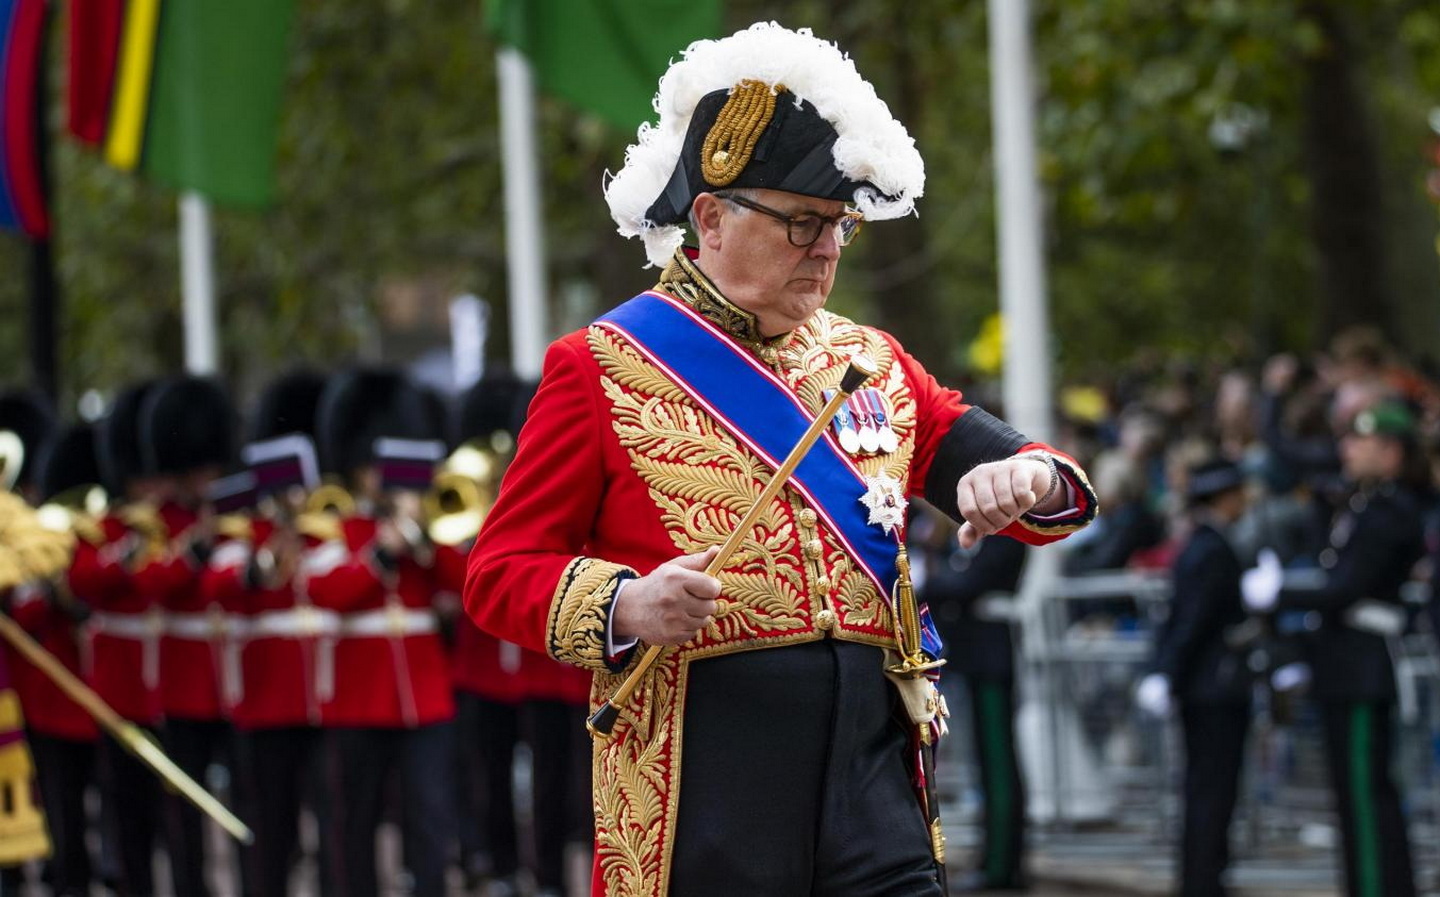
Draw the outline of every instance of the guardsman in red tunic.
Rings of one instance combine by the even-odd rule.
[[[432,442],[444,434],[444,420],[434,403],[396,371],[352,370],[333,376],[321,398],[316,430],[326,468],[345,473],[357,499],[357,514],[342,520],[342,537],[312,550],[301,568],[314,605],[341,614],[332,692],[321,707],[338,767],[339,791],[333,797],[339,832],[339,868],[333,871],[339,891],[349,897],[368,897],[379,893],[373,845],[388,777],[397,773],[402,781],[405,857],[417,895],[442,895],[453,823],[452,752],[454,705],[449,666],[433,604],[439,590],[433,564],[434,550],[417,526],[419,495],[412,491],[385,491],[376,453],[377,440]],[[435,461],[443,455],[443,442],[436,444]]]
[[[915,791],[917,742],[930,735],[939,706],[923,668],[938,646],[896,622],[917,617],[901,547],[906,497],[921,496],[963,523],[963,543],[1000,531],[1031,543],[1050,542],[1086,524],[1095,512],[1094,497],[1078,464],[943,389],[891,336],[824,310],[841,254],[862,221],[909,215],[923,188],[923,164],[909,135],[834,44],[771,24],[759,24],[728,39],[694,43],[661,81],[659,127],[645,129],[605,193],[623,234],[643,236],[650,261],[663,269],[657,286],[551,346],[514,462],[471,556],[465,606],[485,630],[594,672],[593,701],[612,695],[644,646],[667,648],[619,710],[618,722],[594,742],[595,892],[607,895],[941,895],[939,822]],[[879,370],[851,399],[713,578],[704,572],[859,353]],[[680,252],[687,219],[699,248]]]
[[[12,652],[11,671],[24,711],[53,849],[50,863],[52,888],[58,897],[89,895],[93,874],[86,839],[85,791],[95,780],[96,746],[100,733],[94,719],[43,673]],[[80,627],[88,610],[69,593],[63,578],[53,583],[37,583],[15,591],[10,610],[17,622],[74,674],[83,677]],[[89,488],[98,488],[101,478],[95,452],[95,429],[86,423],[63,427],[46,444],[36,457],[36,499],[42,503]],[[97,522],[77,510],[73,525],[77,541],[85,541],[88,549],[103,538]]]
[[[97,426],[98,452],[107,487],[119,499],[100,522],[103,536],[97,543],[78,542],[69,582],[72,593],[92,610],[88,619],[91,686],[121,717],[154,733],[161,721],[159,644],[164,630],[163,611],[154,595],[138,588],[133,574],[165,549],[166,534],[155,525],[157,507],[167,495],[164,479],[145,474],[140,443],[140,419],[143,401],[154,385],[147,383],[130,386],[118,395],[109,414]],[[147,895],[154,893],[152,858],[160,822],[161,791],[156,777],[110,738],[100,741],[102,814],[118,845],[120,894]]]
[[[141,446],[147,471],[168,481],[167,495],[156,510],[164,530],[164,550],[154,553],[132,573],[135,586],[165,610],[164,633],[159,644],[159,677],[165,751],[194,780],[204,782],[211,763],[234,769],[233,731],[226,715],[238,670],[225,662],[239,636],[224,605],[203,594],[199,583],[213,546],[214,515],[205,504],[205,487],[229,465],[234,454],[235,425],[233,408],[223,388],[209,379],[181,376],[160,382],[147,394],[140,414]],[[205,826],[201,812],[175,794],[168,800],[167,827],[172,882],[177,894],[209,894],[205,871]]]
[[[251,516],[249,531],[219,542],[201,582],[205,596],[234,611],[245,640],[237,659],[241,677],[230,713],[239,738],[246,816],[257,836],[247,870],[255,895],[286,894],[298,836],[301,803],[313,783],[323,781],[320,686],[333,679],[333,651],[339,632],[339,615],[313,607],[299,571],[306,553],[323,545],[326,533],[310,528],[311,519],[299,516],[299,503],[288,494],[293,482],[274,488],[267,486],[260,510]],[[296,435],[308,439],[313,435],[315,411],[325,378],[317,373],[296,370],[279,378],[262,391],[247,434],[252,443]]]
[[[88,894],[92,871],[84,840],[83,791],[93,777],[96,727],[92,719],[17,651],[5,650],[13,689],[20,701],[44,814],[44,825],[50,832],[49,879],[58,895]],[[43,397],[27,392],[10,392],[0,397],[0,431],[17,436],[23,456],[17,469],[4,465],[5,488],[12,488],[34,506],[65,487],[54,478],[57,465],[46,463],[46,457],[61,461],[53,447],[65,435],[54,433],[54,413]],[[76,622],[84,613],[58,584],[39,578],[0,593],[5,597],[5,612],[72,671],[79,673],[79,643]],[[98,482],[92,437],[88,441],[90,482]],[[20,884],[8,877],[14,870],[6,869],[0,887]]]

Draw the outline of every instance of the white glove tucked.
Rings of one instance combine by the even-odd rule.
[[[1168,677],[1159,673],[1151,673],[1142,678],[1135,690],[1135,701],[1138,708],[1148,715],[1160,718],[1166,717],[1170,714],[1172,706],[1171,685]]]
[[[1278,601],[1284,577],[1283,569],[1274,551],[1268,548],[1259,551],[1256,567],[1242,573],[1241,586],[1242,595],[1247,610],[1253,613],[1266,613],[1273,610]]]

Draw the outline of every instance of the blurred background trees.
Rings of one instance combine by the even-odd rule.
[[[1423,357],[1440,350],[1440,222],[1425,192],[1431,109],[1440,105],[1440,7],[1410,0],[1144,0],[1035,0],[1042,173],[1046,189],[1052,314],[1062,375],[1080,381],[1141,356],[1229,361],[1320,345],[1347,323],[1375,323],[1396,343]],[[443,333],[445,300],[472,291],[492,306],[490,356],[506,357],[505,280],[493,41],[480,0],[309,0],[298,7],[279,157],[279,203],[265,214],[216,211],[216,243],[225,373],[244,390],[296,359],[328,364],[357,357],[410,361]],[[997,308],[985,4],[919,4],[877,0],[728,0],[726,33],[761,18],[810,27],[847,49],[918,141],[927,163],[928,187],[917,218],[871,226],[847,255],[833,305],[892,330],[939,374],[954,379],[968,375],[970,342]],[[62,309],[63,396],[181,367],[182,355],[174,193],[107,168],[89,151],[57,136],[52,166]],[[541,101],[553,326],[570,329],[653,282],[639,247],[616,236],[599,190],[603,172],[619,165],[632,135],[550,98]],[[0,238],[0,313],[14,325],[0,330],[0,380],[16,384],[27,377],[24,243]]]

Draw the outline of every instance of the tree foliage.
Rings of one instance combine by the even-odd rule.
[[[1413,349],[1433,351],[1440,289],[1435,210],[1424,198],[1426,115],[1440,103],[1440,8],[1413,0],[1241,2],[1237,0],[1034,0],[1039,135],[1047,224],[1052,316],[1062,371],[1084,378],[1147,347],[1183,356],[1240,356],[1323,341],[1336,320],[1330,258],[1317,252],[1315,146],[1345,135],[1317,132],[1305,89],[1316,62],[1343,53],[1363,105],[1354,119],[1376,146],[1374,228],[1379,228],[1386,308],[1361,308]],[[505,356],[503,220],[493,47],[478,0],[309,0],[298,11],[279,155],[279,204],[266,214],[215,212],[225,372],[245,389],[298,360],[327,365],[359,357],[407,360],[418,351],[389,311],[395,293],[477,293],[497,308],[490,347]],[[725,16],[731,28],[769,17],[840,41],[915,136],[927,161],[928,184],[918,218],[869,227],[845,260],[834,305],[895,331],[925,362],[952,377],[964,371],[970,338],[998,307],[985,4],[730,0]],[[182,358],[175,195],[107,168],[88,150],[57,136],[52,163],[62,306],[62,373],[66,396],[180,368]],[[632,137],[550,99],[541,105],[545,206],[555,322],[566,327],[649,284],[641,250],[616,236],[599,191]],[[0,248],[0,314],[18,324],[26,313],[26,246],[7,235]],[[0,329],[0,381],[27,379],[26,329]],[[1350,42],[1341,47],[1316,23],[1316,9],[1335,13]],[[1243,141],[1227,141],[1224,124],[1253,123]],[[54,60],[60,73],[61,28],[56,28]]]

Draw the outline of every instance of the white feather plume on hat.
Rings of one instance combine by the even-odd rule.
[[[609,177],[603,191],[622,236],[643,238],[649,263],[663,267],[684,240],[680,225],[657,225],[645,216],[674,173],[696,105],[706,94],[751,80],[785,87],[798,101],[808,101],[838,133],[832,152],[835,168],[850,180],[875,185],[857,190],[853,205],[870,220],[892,219],[911,213],[924,188],[924,164],[912,137],[835,44],[816,38],[809,29],[790,30],[774,22],[758,23],[725,39],[694,41],[661,79],[653,105],[660,121],[641,125],[619,173]]]

